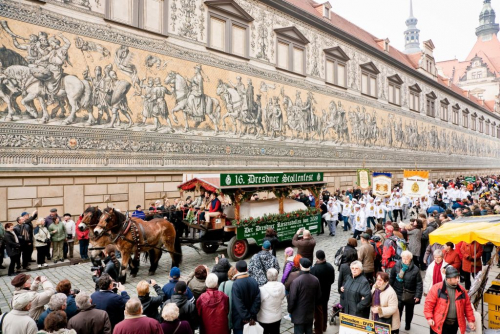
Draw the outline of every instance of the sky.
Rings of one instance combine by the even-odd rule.
[[[434,57],[437,61],[455,59],[464,60],[476,42],[475,30],[479,23],[479,15],[481,11],[483,0],[413,0],[413,9],[414,15],[418,20],[417,28],[420,29],[420,40],[422,48],[422,42],[431,38],[435,46]],[[332,11],[354,23],[378,38],[388,38],[393,46],[402,51],[404,50],[404,32],[406,28],[405,20],[409,17],[410,0],[329,0],[332,5]],[[492,6],[497,13],[497,23],[499,22],[500,12],[500,0],[491,0]]]

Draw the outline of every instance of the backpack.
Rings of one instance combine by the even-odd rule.
[[[396,261],[401,259],[401,256],[402,252],[407,250],[408,248],[408,244],[405,239],[401,239],[395,236],[392,236],[388,239],[392,241],[392,246],[395,250],[395,254],[391,259],[391,261]]]
[[[335,255],[334,265],[336,266],[340,266],[342,261],[342,259],[344,252],[345,246],[341,248],[340,248]]]
[[[383,244],[380,237],[375,235],[376,236],[373,236],[369,242],[373,247],[375,251],[375,260],[382,261],[383,248]]]

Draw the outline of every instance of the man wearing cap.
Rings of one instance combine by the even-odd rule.
[[[294,334],[300,334],[305,333],[307,334],[312,333],[312,329],[314,318],[314,312],[317,305],[321,303],[321,299],[322,293],[320,283],[317,277],[310,274],[310,270],[312,263],[309,259],[303,257],[300,261],[300,274],[292,283],[290,287],[290,291],[287,297],[288,305],[288,311],[291,315],[292,322],[294,325]]]
[[[31,275],[21,274],[16,275],[11,282],[11,283],[15,288],[11,305],[13,306],[13,303],[18,296],[21,295],[31,293],[35,293],[35,297],[31,299],[31,308],[29,309],[29,313],[30,317],[37,321],[39,317],[44,310],[44,306],[50,301],[51,296],[55,294],[55,289],[52,283],[44,276],[37,276],[31,284]],[[42,285],[44,291],[37,293],[40,282]]]
[[[307,258],[312,262],[314,254],[314,249],[316,245],[316,242],[312,236],[309,230],[305,230],[304,228],[300,228],[292,238],[292,245],[297,247],[297,254],[303,256],[301,257]],[[302,239],[298,236],[302,234]]]
[[[358,249],[357,254],[358,252],[358,260],[362,262],[364,273],[371,285],[374,278],[373,276],[375,267],[374,268],[375,252],[374,247],[369,243],[370,235],[366,233],[362,233],[360,236],[361,241],[361,245]]]
[[[49,232],[51,236],[52,246],[52,257],[55,264],[59,261],[64,262],[63,253],[63,245],[66,239],[66,230],[64,224],[61,222],[60,217],[57,216],[52,224],[48,228]]]
[[[136,208],[136,210],[132,213],[132,217],[135,217],[144,220],[146,219],[146,216],[143,210],[141,205],[137,205]]]
[[[12,306],[13,310],[1,316],[0,317],[2,324],[0,330],[6,334],[35,334],[39,332],[35,322],[30,315],[33,300],[36,298],[37,294],[34,292],[27,292],[27,293],[15,295],[13,299]]]
[[[234,283],[233,284],[231,296],[232,302],[232,308],[231,313],[234,334],[242,334],[244,325],[248,323],[252,326],[255,325],[260,308],[261,301],[259,285],[256,280],[249,275],[247,271],[247,263],[241,259],[235,265],[237,272],[233,278]]]
[[[314,325],[315,329],[315,333],[322,333],[327,330],[328,314],[328,302],[330,297],[331,287],[335,280],[335,271],[332,265],[326,261],[326,256],[324,250],[318,250],[316,253],[316,263],[311,269],[310,273],[319,279],[321,291],[321,297],[319,303],[317,303],[314,315],[315,323]]]
[[[33,225],[32,221],[37,218],[37,211],[35,210],[30,218],[29,212],[22,212],[20,216],[16,220],[18,224],[13,228],[18,237],[21,245],[22,259],[22,267],[26,270],[30,270],[29,266],[29,262],[33,262],[31,258],[33,251]]]
[[[73,258],[74,246],[74,239],[76,232],[75,222],[71,219],[71,214],[67,213],[65,213],[63,217],[63,224],[65,228],[66,236],[66,237],[63,244],[63,255],[64,259],[66,259],[68,255],[68,251],[69,253],[69,258]]]
[[[354,229],[355,227],[353,238],[355,238],[359,241],[359,235],[366,231],[366,223],[365,204],[361,200],[360,204],[356,204],[354,208],[355,208],[354,223]]]
[[[253,256],[248,266],[248,272],[250,276],[254,278],[257,282],[260,287],[267,283],[267,270],[271,268],[275,268],[279,273],[280,267],[278,261],[275,256],[272,255],[271,250],[271,244],[269,240],[265,240],[262,246],[262,250]]]
[[[475,332],[475,317],[467,291],[459,284],[460,278],[460,273],[452,266],[448,266],[445,272],[446,278],[444,282],[435,284],[430,290],[425,302],[424,309],[424,315],[431,329],[431,334],[438,334],[457,333],[459,328],[462,334],[466,333],[466,319],[469,324],[469,328]]]
[[[181,274],[180,269],[177,267],[172,267],[172,268],[169,275],[170,277],[169,283],[165,284],[162,289],[165,295],[164,296],[164,301],[169,300],[174,292],[174,291],[176,283],[179,281]],[[186,296],[188,300],[191,304],[195,302],[195,300],[194,296],[191,291],[188,286],[186,292]]]
[[[56,208],[52,208],[50,211],[50,214],[46,217],[45,218],[45,226],[47,229],[51,226],[50,225],[54,223],[57,217],[60,220],[58,221],[62,221],[61,217],[59,215],[58,217],[58,212]],[[51,241],[49,241],[48,245],[49,250],[47,253],[47,260],[51,260],[50,250],[51,246]]]
[[[166,300],[162,307],[160,314],[164,313],[163,312],[163,308],[167,304],[172,303],[176,304],[179,309],[179,314],[178,319],[181,321],[187,321],[189,324],[193,332],[199,327],[199,318],[196,307],[195,303],[188,300],[186,292],[188,288],[186,282],[182,281],[176,282],[170,299]]]

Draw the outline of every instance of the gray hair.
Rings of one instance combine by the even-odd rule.
[[[401,253],[401,258],[408,257],[411,259],[413,259],[413,255],[410,251],[406,250]]]
[[[435,250],[434,250],[433,254],[434,258],[435,256],[442,257],[443,257],[443,253],[441,249],[437,249]]]
[[[216,274],[212,273],[210,273],[207,277],[205,281],[205,284],[207,288],[213,288],[211,289],[217,288],[218,284],[218,277]]]
[[[169,303],[167,304],[166,304],[162,311],[162,315],[161,313],[162,318],[166,321],[172,321],[177,319],[179,315],[179,309],[177,305],[173,303]]]
[[[83,291],[79,291],[81,292],[77,294],[75,298],[75,301],[78,308],[83,310],[87,309],[91,307],[90,295],[87,292]]]
[[[61,310],[64,305],[66,304],[67,300],[67,296],[63,293],[57,293],[53,295],[52,295],[48,304],[48,307],[53,311]]]
[[[361,270],[363,270],[362,262],[357,260],[355,261],[353,261],[350,265],[351,269],[353,267],[357,267]]]
[[[271,268],[269,269],[268,269],[266,274],[268,282],[269,281],[277,281],[278,277],[278,272],[275,268]]]
[[[125,312],[129,315],[138,315],[142,314],[142,306],[141,301],[136,297],[132,297],[134,298],[130,298],[127,302],[125,306]]]

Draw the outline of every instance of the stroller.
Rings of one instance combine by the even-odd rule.
[[[339,313],[343,311],[343,306],[339,303],[335,304],[334,304],[332,309],[333,311],[333,312],[330,318],[330,325],[337,325],[337,318],[339,314]]]

